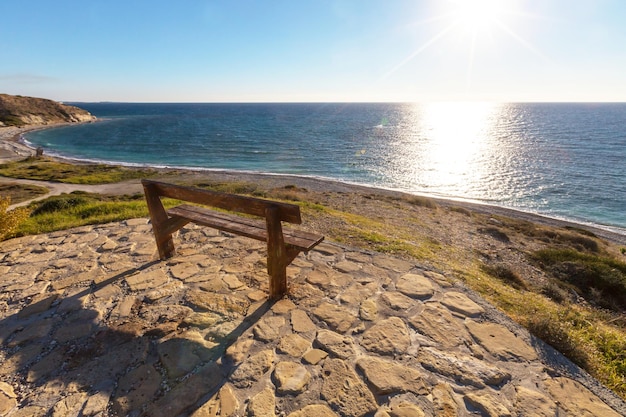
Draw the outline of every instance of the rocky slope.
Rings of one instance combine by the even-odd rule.
[[[60,123],[71,123],[86,122],[95,120],[95,117],[85,110],[46,99],[20,96],[16,96],[5,94],[0,94],[0,127],[5,126],[40,125],[46,125]]]

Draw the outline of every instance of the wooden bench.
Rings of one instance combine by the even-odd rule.
[[[283,230],[281,222],[302,224],[300,209],[297,205],[262,199],[213,191],[192,187],[176,185],[144,179],[142,180],[154,234],[160,258],[164,259],[174,256],[175,252],[172,234],[190,222],[258,240],[267,242],[267,268],[270,279],[269,289],[270,299],[275,300],[283,296],[287,292],[286,268],[300,252],[307,252],[320,243],[325,237],[311,233],[289,229]],[[261,220],[217,211],[208,208],[185,204],[166,210],[161,201],[161,196],[239,213],[265,218]]]

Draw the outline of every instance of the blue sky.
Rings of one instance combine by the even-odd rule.
[[[41,97],[64,101],[207,102],[399,101],[406,102],[486,100],[494,101],[626,101],[626,0],[207,0],[162,1],[158,0],[5,0],[0,3],[0,52],[0,92]]]

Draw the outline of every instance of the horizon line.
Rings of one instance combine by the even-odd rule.
[[[423,104],[446,103],[480,103],[503,104],[626,104],[626,100],[621,101],[615,100],[595,101],[597,100],[576,100],[572,101],[560,100],[526,100],[510,101],[488,100],[435,100],[413,101],[345,101],[342,100],[332,101],[128,101],[106,100],[96,101],[74,100],[59,100],[60,103],[78,103],[101,104]]]

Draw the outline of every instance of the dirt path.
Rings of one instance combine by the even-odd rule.
[[[44,199],[54,195],[68,194],[74,191],[81,191],[94,193],[120,195],[138,193],[143,191],[141,184],[138,180],[134,180],[116,183],[95,185],[77,184],[71,184],[55,182],[23,179],[19,179],[4,177],[0,177],[0,184],[22,184],[39,186],[49,189],[48,193],[35,198],[11,205],[9,209],[28,205],[30,202]]]

